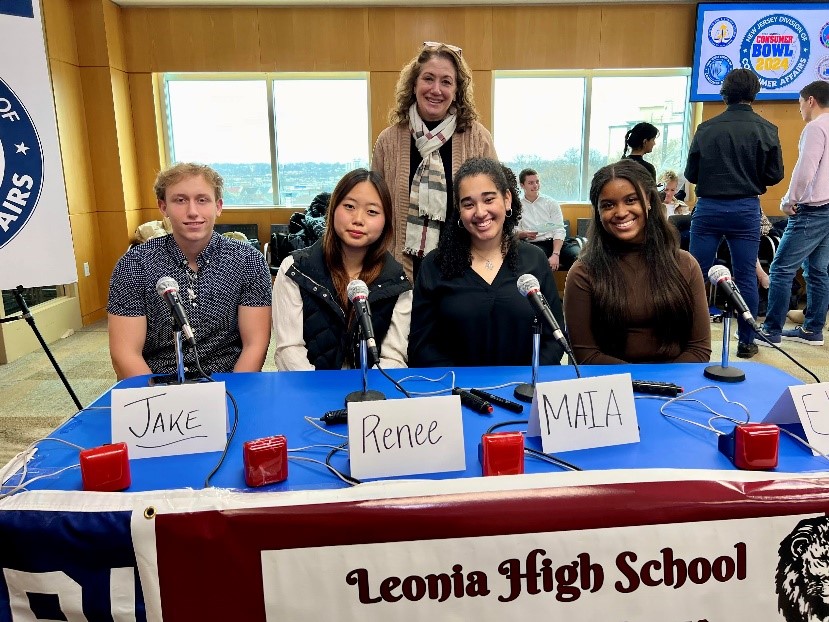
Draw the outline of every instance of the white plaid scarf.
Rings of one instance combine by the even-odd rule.
[[[427,128],[417,113],[416,104],[412,104],[409,113],[409,128],[419,152],[423,159],[415,171],[412,181],[410,193],[410,201],[407,218],[405,245],[403,250],[405,254],[421,257],[437,247],[440,231],[441,223],[445,221],[447,212],[447,186],[443,163],[439,151],[440,147],[452,138],[456,125],[456,115],[451,112],[433,131]]]

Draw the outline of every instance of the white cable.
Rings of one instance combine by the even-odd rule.
[[[354,483],[349,481],[337,470],[331,467],[324,462],[316,459],[299,456],[290,456],[289,454],[288,459],[290,460],[303,461],[318,464],[324,466],[328,470],[333,473],[342,481],[347,484],[351,486],[355,485]]]
[[[789,436],[793,438],[815,452],[820,456],[828,460],[829,460],[829,456],[812,445],[802,438],[780,426],[778,426],[779,430]]]
[[[304,419],[310,424],[320,430],[328,434],[341,438],[348,439],[347,435],[340,434],[327,429],[317,423],[317,420],[309,416],[305,416]]]
[[[739,424],[750,423],[750,414],[748,408],[742,403],[728,399],[720,387],[713,385],[707,385],[679,395],[666,401],[660,408],[660,414],[665,417],[681,421],[688,424],[697,426],[719,435],[726,434],[713,426],[711,422],[715,419],[721,418],[729,420]],[[688,399],[689,396],[707,389],[716,389],[726,403],[736,405],[743,409],[746,414],[746,420],[741,422],[728,416],[714,410],[708,405],[696,398]],[[708,425],[706,425],[665,412],[666,408],[673,404],[686,403],[697,403],[713,415],[708,421]]]
[[[0,499],[3,499],[21,490],[25,490],[27,486],[34,482],[44,478],[56,476],[70,469],[79,468],[81,464],[77,463],[63,468],[51,473],[48,473],[34,477],[29,480],[24,482],[22,481],[7,492],[0,494]],[[2,486],[1,488],[5,488],[8,486]]]
[[[411,380],[418,380],[437,383],[449,376],[451,376],[451,385],[449,388],[441,389],[437,391],[427,392],[423,392],[407,391],[414,396],[429,396],[438,395],[449,392],[455,387],[455,371],[450,371],[436,379],[430,378],[419,375],[407,376],[398,380],[398,383],[402,384],[403,382]]]
[[[22,469],[20,473],[20,480],[16,486],[23,485],[28,469],[29,455],[40,442],[47,441],[55,441],[75,448],[81,451],[87,449],[81,446],[59,438],[53,437],[43,437],[34,441],[22,451],[15,456],[9,464],[19,459],[22,463]],[[13,467],[13,470],[7,481],[12,478],[17,471],[19,467]],[[1,488],[9,488],[3,481]]]
[[[303,447],[288,449],[288,453],[293,452],[304,451],[318,448],[335,449],[348,453],[348,448],[342,448],[338,445],[318,444],[314,444]]]

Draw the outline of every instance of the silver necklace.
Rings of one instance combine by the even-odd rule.
[[[495,265],[492,259],[487,258],[482,256],[478,254],[472,249],[472,254],[477,257],[484,262],[484,266],[486,269],[491,271],[495,269]]]

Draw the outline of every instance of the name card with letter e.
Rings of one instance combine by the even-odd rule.
[[[630,374],[619,374],[586,378],[538,383],[534,394],[528,427],[528,436],[542,436],[542,449],[546,453],[575,450],[639,442],[639,431]]]
[[[801,423],[809,443],[822,453],[829,453],[829,382],[788,386],[763,420],[764,423]],[[813,450],[813,455],[817,456],[819,453]]]
[[[126,442],[131,459],[223,451],[227,438],[227,407],[224,381],[178,385],[160,386],[113,390],[111,395],[112,405],[112,442]]]
[[[455,395],[366,402],[348,403],[348,423],[350,474],[359,479],[458,471],[466,469],[460,398]]]

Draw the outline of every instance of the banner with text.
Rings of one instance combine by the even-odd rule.
[[[71,283],[78,281],[69,222],[53,95],[49,76],[39,0],[15,0],[0,3],[0,103],[0,267],[0,289],[11,289],[19,285],[29,287]]]

